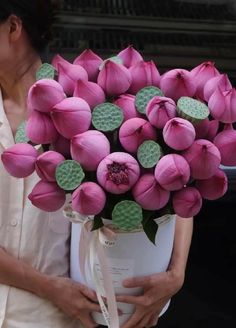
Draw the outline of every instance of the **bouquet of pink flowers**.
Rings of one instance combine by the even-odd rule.
[[[90,50],[86,50],[70,63],[59,55],[55,56],[51,64],[43,64],[37,73],[37,81],[30,89],[28,95],[28,120],[20,125],[16,135],[16,144],[2,153],[2,161],[6,169],[13,177],[24,178],[36,171],[39,177],[39,181],[28,196],[33,205],[45,211],[55,211],[65,206],[67,193],[71,194],[71,205],[73,210],[85,216],[94,216],[94,229],[101,227],[103,223],[102,218],[111,219],[113,224],[119,229],[129,231],[141,226],[153,242],[158,227],[152,218],[168,213],[175,213],[182,217],[191,217],[199,213],[202,206],[202,198],[212,200],[222,197],[227,189],[227,178],[220,165],[236,165],[236,132],[231,124],[236,121],[236,91],[232,86],[226,74],[222,74],[217,70],[212,62],[204,62],[190,71],[183,69],[170,70],[161,75],[153,61],[144,61],[140,53],[130,46],[116,56],[103,60]],[[34,145],[42,145],[41,149]]]

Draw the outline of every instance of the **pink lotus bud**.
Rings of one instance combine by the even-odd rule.
[[[64,155],[63,157],[60,153],[53,151],[47,151],[43,153],[37,158],[35,165],[36,171],[38,175],[42,180],[51,182],[56,181],[55,174],[56,169],[58,164],[65,160]]]
[[[96,215],[100,213],[103,209],[105,205],[106,199],[106,195],[102,188],[97,184],[93,182],[84,182],[73,192],[72,197],[72,208],[79,213],[83,215]]]
[[[215,91],[218,87],[221,91],[227,91],[233,88],[228,78],[227,74],[221,74],[219,75],[214,77],[207,81],[204,87],[204,99],[208,102],[211,96]]]
[[[207,135],[209,128],[210,122],[208,118],[205,119],[194,125],[196,134],[196,139],[201,139],[205,138],[206,140],[205,136]]]
[[[100,104],[105,102],[105,95],[103,90],[98,84],[91,82],[83,80],[77,80],[74,93],[74,97],[78,97],[84,99],[89,105],[91,109]]]
[[[165,189],[171,191],[180,189],[184,187],[189,180],[190,176],[190,169],[189,165],[185,159],[181,155],[175,154],[169,154],[162,157],[157,164],[155,170],[155,177],[158,183]]]
[[[194,126],[188,121],[184,119],[177,117],[168,121],[164,127],[163,131],[163,135],[165,143],[170,147],[176,150],[182,150],[186,149],[192,145],[195,139],[196,134],[195,131]]]
[[[123,122],[131,118],[140,117],[140,115],[136,109],[135,104],[135,96],[128,94],[121,94],[118,99],[114,101],[114,104],[121,108],[123,112],[124,116],[124,120]]]
[[[27,102],[28,102],[28,107],[32,110],[37,110],[41,112],[49,113],[55,105],[61,101],[66,98],[64,91],[62,87],[59,83],[54,80],[50,79],[42,79],[38,81],[37,81],[29,90]]]
[[[236,131],[232,129],[229,130],[227,129],[223,131],[216,135],[214,142],[215,146],[219,149],[221,156],[221,163],[226,166],[235,166],[236,164],[236,150],[235,152],[236,146]]]
[[[85,132],[74,136],[71,142],[71,152],[72,158],[80,163],[85,170],[89,171],[93,171],[97,169],[98,165],[101,161],[105,157],[110,154],[110,144],[106,136],[102,132],[94,130],[89,130]]]
[[[114,152],[109,155],[102,160],[99,165],[97,169],[97,179],[100,185],[106,190],[114,194],[121,194],[126,192],[132,188],[137,181],[140,174],[140,170],[138,162],[129,154],[122,152]]]
[[[208,179],[201,180],[197,180],[196,183],[196,187],[199,191],[202,197],[209,200],[213,200],[217,199],[221,197],[226,193],[228,185],[227,184],[227,178],[226,174],[222,170],[218,169],[215,175]]]
[[[61,135],[68,139],[71,138],[77,134],[82,133],[88,130],[90,126],[91,122],[91,111],[89,106],[87,102],[81,98],[74,97],[70,97],[65,99],[54,107],[51,115],[56,128]]]
[[[189,148],[182,153],[182,154],[190,165],[191,172],[191,176],[195,179],[207,179],[214,175],[217,170],[219,166],[221,161],[221,157],[220,153],[218,149],[214,144],[207,140],[203,139],[200,139],[195,141]]]
[[[154,62],[153,61],[145,62],[144,61],[136,64],[130,67],[129,69],[131,76],[132,82],[129,91],[131,94],[135,94],[141,89],[144,87],[149,86],[159,86],[160,78],[160,74]]]
[[[173,198],[173,204],[174,210],[176,214],[183,218],[190,218],[197,215],[200,211],[202,206],[202,198],[199,192],[196,188],[190,187],[188,187],[174,193]]]
[[[206,139],[213,142],[214,139],[218,131],[219,127],[219,121],[215,120],[210,120],[209,123],[208,131],[206,135],[205,134],[205,139]]]
[[[19,143],[19,144],[14,145],[3,152],[1,156],[2,162],[7,172],[11,175],[18,178],[22,178],[26,177],[30,175],[34,172],[35,168],[35,164],[38,154],[37,150],[32,146],[33,145],[23,143]]]
[[[51,63],[52,67],[53,65],[54,67],[58,72],[58,63],[60,62],[64,62],[64,64],[68,64],[69,62],[60,55],[58,54],[56,54],[53,58]]]
[[[117,56],[122,59],[123,63],[123,65],[127,67],[128,68],[138,63],[143,61],[143,58],[140,53],[136,50],[130,45],[131,46],[129,46],[120,52],[119,53]]]
[[[66,196],[65,191],[60,188],[59,187],[56,182],[39,181],[34,187],[31,193],[30,193],[28,197],[34,206],[44,211],[49,212],[53,212],[58,210],[64,205],[66,198]]]
[[[157,138],[156,129],[147,121],[141,118],[133,118],[124,122],[120,128],[119,133],[119,139],[121,143],[121,144],[126,151],[133,153],[135,153],[140,145],[146,140],[156,140]]]
[[[181,97],[183,96],[187,96],[191,97],[195,94],[196,90],[196,86],[191,76],[190,72],[184,69],[175,69],[168,71],[163,75],[161,76],[160,85],[161,90],[162,90],[166,97],[169,97],[176,101]]]
[[[67,159],[71,157],[70,150],[70,140],[63,137],[64,136],[59,135],[55,142],[53,144],[53,149],[63,155]]]
[[[175,102],[171,99],[166,97],[154,96],[150,101],[147,106],[146,110],[146,114],[150,123],[154,126],[159,129],[163,129],[164,125],[168,122],[167,121],[176,116],[176,106]]]
[[[213,62],[207,61],[209,62],[204,62],[197,66],[191,70],[192,82],[196,85],[197,89],[195,94],[196,96],[197,97],[203,100],[204,100],[204,88],[206,83],[212,78],[216,76],[220,75],[219,71],[216,69]]]
[[[88,75],[86,71],[83,67],[79,65],[75,65],[62,61],[58,63],[58,82],[60,83],[68,97],[73,95],[76,83],[79,79],[84,80],[88,80]]]
[[[55,141],[58,137],[58,133],[56,129],[50,116],[41,112],[39,112],[35,110],[30,115],[27,121],[26,126],[26,134],[31,141],[32,142],[36,144],[49,144]]]
[[[90,49],[86,49],[74,60],[74,64],[82,66],[87,72],[89,80],[95,82],[97,81],[97,79],[99,71],[99,67],[103,61],[102,59],[91,50]]]
[[[103,89],[108,96],[120,95],[120,94],[124,93],[129,89],[131,82],[131,76],[128,69],[124,66],[120,64],[118,64],[111,60],[107,60],[104,65],[98,76],[98,78],[97,82]]]
[[[221,91],[218,87],[217,89],[211,96],[208,103],[208,106],[210,110],[211,115],[216,119],[224,123],[232,123],[236,121],[236,89],[234,88],[228,91]]]
[[[135,201],[141,205],[143,209],[150,210],[157,210],[163,208],[168,202],[170,196],[170,192],[164,189],[159,185],[155,179],[154,175],[150,174],[144,174],[144,175],[140,177],[140,178],[135,185],[132,190],[133,198],[134,196]]]

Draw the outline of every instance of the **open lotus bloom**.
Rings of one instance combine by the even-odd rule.
[[[146,62],[142,61],[134,65],[129,68],[129,71],[131,75],[131,85],[128,93],[135,94],[141,89],[144,87],[149,86],[159,86],[160,78],[160,74],[154,62],[152,61]]]
[[[36,144],[49,144],[56,141],[58,137],[58,132],[56,129],[50,116],[41,112],[35,110],[33,111],[32,111],[27,121],[26,126],[26,134],[31,141],[32,142]]]
[[[90,126],[91,122],[91,111],[89,106],[87,102],[81,98],[75,97],[68,97],[54,107],[51,113],[52,119],[55,126],[58,132],[67,139],[71,138],[77,134],[82,133],[88,130]]]
[[[187,187],[183,189],[175,192],[173,196],[173,205],[175,213],[183,218],[190,218],[198,214],[202,206],[202,198],[199,192],[196,188],[192,187]]]
[[[56,182],[40,181],[34,186],[34,187],[28,197],[30,201],[31,201],[33,205],[42,210],[48,212],[53,212],[58,210],[65,204],[66,196],[65,191],[60,188],[57,184]]]
[[[138,163],[134,157],[127,153],[121,152],[114,152],[109,155],[102,160],[99,165],[97,169],[97,179],[100,185],[107,191],[114,194],[121,194],[126,192],[132,188],[137,181],[139,177],[140,173],[140,168]]]
[[[192,145],[195,139],[196,134],[195,131],[194,126],[188,121],[184,119],[178,117],[170,120],[166,123],[163,130],[163,134],[164,140],[168,146],[176,150],[182,150],[186,149]]]
[[[150,123],[154,126],[159,129],[163,129],[163,128],[168,121],[176,116],[176,105],[174,101],[170,98],[158,96],[154,96],[149,102],[146,108],[146,114]]]
[[[19,143],[7,149],[2,153],[1,158],[3,164],[8,173],[13,176],[19,178],[24,178],[30,175],[34,172],[35,168],[35,164],[38,154],[37,150],[31,145],[22,143]]]
[[[67,139],[65,138],[61,135],[59,135],[55,142],[52,143],[52,147],[55,151],[60,153],[61,154],[66,158],[70,158],[71,154],[70,153],[70,139]]]
[[[120,52],[119,52],[117,56],[122,59],[123,65],[129,68],[134,65],[138,63],[143,61],[143,58],[140,53],[131,46],[129,46],[123,50]]]
[[[214,63],[210,61],[206,62],[204,62],[197,66],[191,70],[191,78],[194,84],[196,85],[197,89],[195,95],[197,97],[203,100],[204,100],[204,88],[206,83],[212,78],[220,75],[219,71],[216,68]]]
[[[59,83],[54,80],[50,79],[42,79],[38,81],[30,88],[30,89],[28,94],[27,103],[30,110],[37,110],[41,112],[48,113],[50,112],[55,105],[63,100],[66,96],[62,87]]]
[[[119,139],[124,149],[128,151],[128,152],[135,153],[140,145],[146,140],[156,140],[157,138],[157,134],[155,128],[147,121],[141,118],[133,118],[124,122],[120,128],[119,133]]]
[[[102,88],[108,96],[116,96],[126,92],[129,88],[131,84],[131,75],[128,69],[124,66],[120,64],[118,64],[111,60],[107,60],[105,63],[98,76],[97,82]]]
[[[224,123],[233,123],[236,119],[236,89],[234,88],[231,89],[227,91],[221,91],[219,87],[216,90],[211,96],[208,103],[209,108],[212,116],[219,121],[223,122]]]
[[[72,208],[79,213],[83,215],[96,215],[102,211],[105,205],[106,201],[106,195],[104,191],[97,183],[91,182],[84,182],[73,192],[72,197]]]
[[[89,130],[85,132],[74,136],[71,141],[71,154],[73,159],[79,162],[84,169],[88,171],[95,171],[103,158],[110,154],[110,144],[106,136],[102,132],[94,130]]]
[[[146,174],[142,175],[133,188],[132,191],[133,196],[136,202],[140,204],[144,209],[149,210],[157,210],[162,208],[168,203],[170,195],[170,192],[162,188],[157,182],[154,175],[150,174]]]
[[[56,181],[55,172],[58,164],[59,164],[65,160],[64,156],[57,152],[53,151],[49,151],[42,153],[37,159],[35,165],[36,171],[39,177],[43,180],[48,181],[52,181],[50,182]]]
[[[58,82],[60,83],[64,90],[67,96],[72,96],[74,92],[75,86],[78,79],[87,80],[88,80],[88,75],[86,71],[82,66],[78,65],[74,65],[68,62],[60,61],[62,62],[58,62]]]
[[[232,128],[223,131],[216,135],[214,142],[215,146],[219,149],[221,156],[221,164],[228,166],[235,166],[236,164],[236,131]]]
[[[99,68],[103,61],[102,58],[101,58],[91,50],[90,49],[86,49],[74,60],[73,64],[82,66],[86,71],[87,72],[89,81],[96,82],[99,72]]]
[[[84,99],[89,105],[91,109],[91,110],[96,106],[106,101],[105,96],[103,89],[97,84],[89,81],[83,80],[78,80],[76,83],[75,90],[73,95],[74,97],[78,97]]]
[[[221,91],[227,91],[231,89],[232,89],[232,87],[231,83],[228,78],[227,74],[221,74],[212,78],[208,81],[206,83],[204,87],[204,97],[205,101],[209,101],[209,100],[211,96],[215,91],[218,87]]]
[[[205,179],[209,178],[215,174],[221,162],[221,156],[218,148],[211,142],[204,139],[200,139],[195,141],[189,148],[182,153],[182,154],[189,164],[191,171],[191,176],[196,179]]]
[[[155,170],[155,177],[158,183],[165,189],[171,191],[182,189],[186,185],[190,178],[190,168],[188,163],[181,155],[175,154],[169,154],[162,157],[157,164]]]
[[[126,94],[121,94],[114,102],[114,104],[121,108],[123,112],[124,116],[124,121],[125,121],[131,118],[140,117],[140,115],[135,106],[135,97],[134,95]]]
[[[169,97],[176,101],[181,97],[183,96],[187,96],[191,97],[195,94],[196,90],[196,85],[191,77],[191,76],[190,72],[184,69],[174,69],[165,73],[161,76],[160,85],[161,90],[162,90],[166,97]]]
[[[201,195],[204,199],[213,200],[217,199],[221,197],[226,193],[228,185],[227,182],[227,177],[224,171],[218,169],[216,173],[211,178],[202,180],[197,180],[196,183],[196,187],[199,191]]]

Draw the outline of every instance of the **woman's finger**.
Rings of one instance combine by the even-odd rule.
[[[155,327],[157,325],[159,317],[158,314],[155,314],[151,316],[146,326],[147,327]]]
[[[134,328],[139,327],[138,324],[142,319],[143,317],[143,312],[139,310],[136,309],[134,313],[131,317],[125,324],[120,327],[123,328]]]

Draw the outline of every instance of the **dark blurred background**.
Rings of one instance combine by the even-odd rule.
[[[146,60],[153,59],[161,73],[172,68],[181,68],[190,69],[204,61],[214,61],[217,68],[223,73],[227,73],[233,85],[236,86],[236,0],[84,0],[66,0],[61,2],[60,8],[58,12],[58,20],[54,27],[55,39],[49,51],[49,59],[57,52],[69,60],[74,60],[85,48],[90,48],[103,58],[109,57],[131,44],[144,55]],[[236,277],[236,167],[227,169],[229,188],[227,194],[218,201],[205,201],[199,215],[195,216],[193,240],[190,251],[185,284],[182,290],[173,298],[169,309],[159,321],[158,328],[216,328],[221,327],[236,328],[236,285],[235,281]]]

